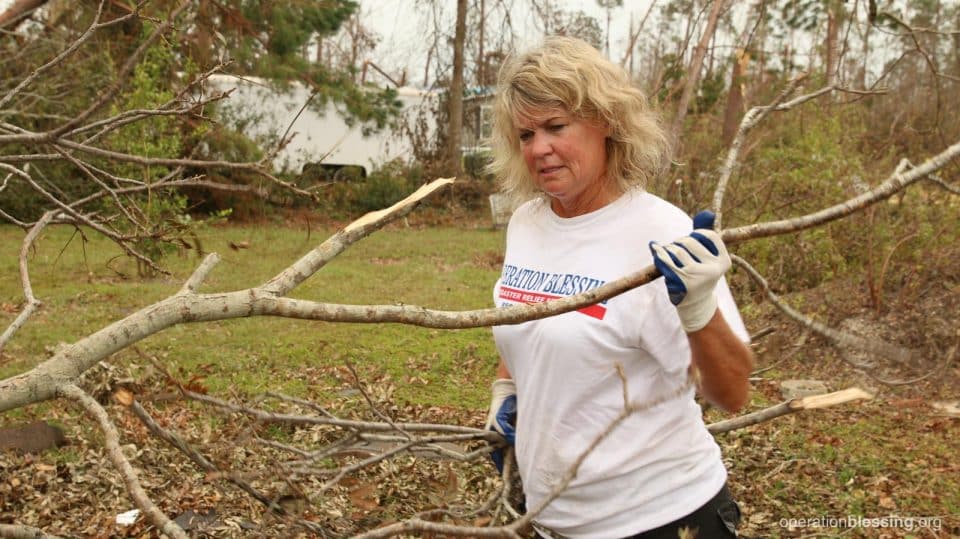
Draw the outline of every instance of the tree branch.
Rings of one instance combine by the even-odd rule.
[[[731,259],[737,266],[742,268],[764,291],[768,300],[787,316],[813,332],[819,334],[837,346],[860,349],[880,355],[900,364],[910,365],[912,359],[912,353],[908,351],[881,341],[868,340],[861,337],[837,331],[802,314],[785,303],[774,293],[765,279],[746,261],[737,255],[731,255]],[[845,356],[841,356],[844,361],[859,369],[866,369],[871,366],[856,363]]]
[[[849,388],[844,390],[826,394],[792,399],[756,412],[730,419],[710,424],[707,428],[710,433],[715,435],[736,430],[757,424],[785,415],[805,410],[818,409],[842,404],[856,400],[872,399],[873,396],[859,388]]]
[[[119,443],[119,433],[104,409],[98,402],[77,386],[70,384],[64,384],[57,388],[58,396],[68,398],[79,404],[98,424],[104,435],[104,443],[107,450],[108,456],[123,478],[128,492],[137,506],[161,532],[175,539],[188,539],[186,533],[157,508],[140,484],[137,472],[129,462],[123,453]]]
[[[8,524],[0,524],[0,537],[8,539],[62,539],[61,537],[44,533],[43,531],[26,525]]]
[[[5,345],[33,313],[42,306],[42,302],[36,299],[33,293],[28,267],[29,252],[38,235],[59,212],[55,211],[48,211],[32,226],[22,242],[19,257],[19,267],[21,282],[21,287],[24,293],[25,303],[23,310],[0,336],[0,353],[4,349]]]

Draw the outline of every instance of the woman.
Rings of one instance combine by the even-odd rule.
[[[584,292],[655,262],[666,278],[667,288],[658,280],[593,306],[541,320],[493,328],[500,359],[487,426],[511,438],[515,431],[517,460],[528,508],[539,506],[573,463],[624,408],[624,386],[632,402],[662,402],[629,417],[587,456],[569,487],[534,519],[540,528],[569,538],[676,537],[682,528],[697,530],[700,538],[733,537],[740,513],[725,487],[726,473],[718,447],[705,427],[690,379],[698,372],[696,388],[713,404],[733,412],[746,403],[752,362],[746,330],[722,276],[730,262],[721,238],[705,223],[692,233],[691,221],[680,209],[642,190],[647,180],[655,176],[666,161],[667,138],[642,94],[632,86],[625,72],[582,41],[554,36],[537,49],[510,59],[501,70],[494,112],[494,160],[492,167],[507,192],[527,201],[516,210],[509,223],[503,272],[494,289],[497,305],[535,302]],[[516,406],[515,418],[506,416]]]

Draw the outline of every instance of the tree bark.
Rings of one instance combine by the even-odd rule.
[[[460,162],[461,158],[461,143],[463,123],[464,62],[464,46],[466,30],[466,22],[467,0],[458,0],[454,47],[453,70],[448,99],[449,127],[447,142],[447,167],[448,175],[457,176],[461,174]]]

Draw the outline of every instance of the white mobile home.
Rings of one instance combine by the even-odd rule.
[[[235,88],[230,96],[221,107],[221,120],[233,125],[258,142],[275,144],[288,131],[292,139],[279,153],[274,162],[275,169],[299,172],[308,164],[318,164],[332,172],[345,167],[357,167],[365,175],[378,165],[399,158],[405,161],[413,161],[412,143],[407,136],[402,135],[389,127],[365,137],[358,125],[348,126],[332,104],[328,103],[321,114],[311,107],[303,108],[312,91],[299,82],[293,82],[285,92],[277,92],[267,81],[258,78],[216,74],[207,79],[213,89],[224,91]],[[399,99],[403,105],[400,119],[414,125],[421,113],[431,136],[435,129],[435,95],[414,88],[402,87],[397,89]]]

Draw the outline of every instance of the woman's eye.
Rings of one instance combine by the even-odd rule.
[[[532,137],[532,132],[528,131],[522,131],[524,132],[520,132],[519,137],[520,141],[524,142],[529,141]]]
[[[566,126],[566,124],[552,124],[554,125],[549,125],[548,128],[550,131],[555,132],[560,130]]]

